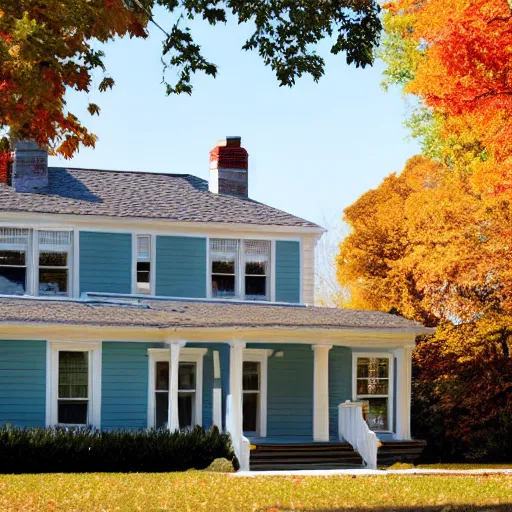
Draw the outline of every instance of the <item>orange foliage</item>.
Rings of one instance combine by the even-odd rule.
[[[387,6],[395,17],[402,17],[407,20],[410,30],[403,31],[402,36],[414,42],[423,52],[423,56],[416,61],[413,77],[405,86],[405,92],[417,95],[424,104],[449,118],[449,126],[443,136],[448,137],[471,131],[471,136],[482,143],[486,151],[487,164],[475,170],[473,185],[479,192],[503,192],[512,188],[512,13],[511,4],[505,0],[398,0],[393,4]]]
[[[104,69],[102,61],[103,54],[95,50],[91,44],[94,40],[104,42],[119,36],[144,36],[144,19],[127,9],[122,0],[91,0],[87,2],[62,2],[58,0],[46,0],[40,3],[29,0],[3,0],[0,15],[0,127],[9,127],[11,137],[35,139],[40,145],[46,146],[49,142],[52,150],[68,158],[77,150],[80,143],[86,146],[94,146],[96,137],[83,126],[77,117],[66,109],[65,92],[67,88],[88,92],[91,88],[91,74],[95,68]],[[114,81],[106,77],[110,87]]]

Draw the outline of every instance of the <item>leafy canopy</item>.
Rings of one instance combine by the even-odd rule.
[[[147,38],[148,24],[153,22],[165,33],[162,51],[166,94],[192,94],[192,75],[199,72],[216,77],[217,66],[207,59],[201,47],[195,41],[187,20],[200,19],[211,25],[228,22],[252,23],[254,31],[242,48],[257,51],[266,65],[274,71],[280,86],[292,86],[298,77],[308,74],[317,82],[324,73],[324,59],[315,52],[315,45],[326,37],[332,41],[331,54],[345,53],[347,62],[364,67],[373,63],[373,49],[378,40],[380,29],[379,8],[376,0],[242,0],[3,0],[0,11],[0,129],[14,137],[30,138],[69,158],[81,145],[94,146],[96,138],[66,106],[65,96],[66,88],[88,93],[92,86],[92,74],[96,71],[104,73],[98,89],[103,92],[113,87],[114,81],[103,63],[104,53],[93,48],[95,40],[103,43],[125,36]],[[170,27],[162,27],[152,14],[157,6],[162,6],[175,16],[175,23]],[[99,115],[100,107],[91,103],[88,108],[90,115]],[[175,80],[168,79],[168,70],[176,72]]]

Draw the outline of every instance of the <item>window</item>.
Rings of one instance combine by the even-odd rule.
[[[136,286],[136,294],[151,294],[151,249],[151,236],[147,235],[138,235],[137,240]]]
[[[270,263],[271,245],[270,241],[252,240],[241,241],[233,240],[211,239],[210,244],[211,282],[211,293],[213,298],[236,298],[240,297],[246,300],[270,300]],[[242,279],[238,276],[242,272]]]
[[[48,342],[49,354],[46,371],[47,378],[46,393],[46,426],[67,425],[92,426],[100,429],[101,421],[100,417],[101,393],[101,342],[59,342]]]
[[[180,362],[178,373],[178,413],[180,429],[191,429],[195,424],[195,405],[196,383],[196,363],[192,363]],[[155,424],[156,428],[162,428],[166,426],[168,419],[169,362],[164,361],[160,361],[156,363],[155,377],[156,375],[155,388]]]
[[[202,424],[202,385],[203,357],[208,349],[184,348],[180,350],[180,358],[178,370],[178,416],[180,429],[189,429]],[[148,428],[166,428],[168,420],[169,382],[169,349],[149,349],[149,375],[150,381],[148,412]]]
[[[258,430],[260,391],[260,362],[244,361],[243,366],[243,432],[257,432]]]
[[[270,241],[244,241],[245,284],[245,298],[249,300],[269,300],[269,277],[270,255]]]
[[[59,351],[58,380],[58,424],[86,425],[88,422],[88,408],[89,352]]]
[[[237,296],[237,282],[236,277],[237,271],[238,249],[238,241],[234,240],[223,240],[213,239],[210,247],[212,290],[212,296],[220,298],[232,298]]]
[[[39,249],[38,292],[40,296],[70,296],[70,273],[69,269],[71,240],[71,232],[67,231],[39,231]]]
[[[28,259],[27,255],[29,246],[29,229],[4,228],[0,228],[0,294],[17,295],[24,295],[27,291],[27,263]]]
[[[263,349],[244,349],[243,354],[242,377],[242,401],[243,431],[249,436],[267,437],[267,391],[268,369],[268,357],[274,351]]]
[[[392,421],[391,418],[392,411],[390,403],[392,383],[390,379],[391,371],[391,356],[386,355],[380,356],[376,356],[371,354],[365,355],[360,354],[355,357],[356,368],[355,379],[355,399],[360,400],[367,401],[369,405],[369,413],[367,421],[370,428],[376,431],[387,431],[391,430]]]

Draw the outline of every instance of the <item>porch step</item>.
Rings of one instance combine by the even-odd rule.
[[[263,444],[257,444],[250,454],[250,469],[259,471],[278,470],[325,469],[351,469],[363,467],[363,462],[358,453],[354,451],[348,443],[279,443]],[[426,443],[422,441],[384,441],[378,451],[378,465],[390,465],[396,462],[413,462],[418,459]]]
[[[313,469],[351,469],[361,467],[363,462],[360,456],[347,444],[328,443],[324,444],[310,443],[306,444],[298,443],[288,443],[284,444],[260,444],[250,453],[250,469],[263,471],[270,470],[290,470]]]

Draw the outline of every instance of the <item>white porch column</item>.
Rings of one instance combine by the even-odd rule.
[[[221,381],[220,358],[219,351],[215,350],[213,353],[214,377],[213,394],[212,423],[218,427],[221,432],[222,430],[222,390]]]
[[[227,422],[227,429],[234,441],[242,437],[243,431],[242,397],[243,357],[243,351],[245,347],[245,342],[232,342],[230,349],[230,390],[228,400],[230,407],[228,412],[230,416]]]
[[[179,361],[180,348],[184,346],[186,342],[182,341],[173,341],[168,343],[170,348],[169,361],[169,381],[168,404],[168,430],[172,432],[179,430],[178,399],[178,383]]]
[[[410,421],[411,397],[412,363],[412,356],[413,346],[406,346],[394,351],[396,362],[397,379],[396,392],[396,432],[395,436],[397,440],[411,440]]]
[[[329,441],[329,352],[333,345],[313,345],[312,348],[314,352],[314,383],[313,406],[313,441]]]

